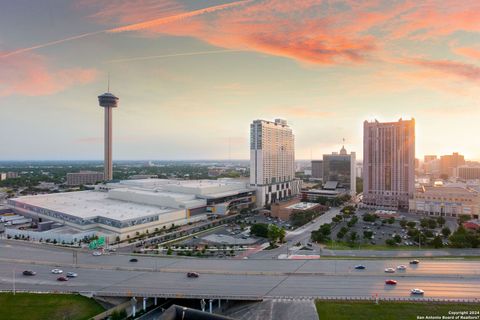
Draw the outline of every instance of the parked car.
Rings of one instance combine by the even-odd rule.
[[[73,278],[78,276],[78,274],[74,272],[67,272],[66,276],[69,278]]]
[[[96,251],[92,252],[92,255],[95,256],[101,256],[102,254],[103,253],[99,251]]]
[[[397,283],[397,281],[392,279],[388,279],[390,280],[386,280],[385,283],[385,284],[390,285],[396,285]]]
[[[195,272],[188,272],[187,275],[188,278],[197,278],[199,277],[199,273]]]
[[[59,269],[53,269],[50,271],[54,274],[62,274],[63,272],[63,270]]]
[[[63,276],[59,277],[58,276],[57,281],[68,281],[68,278]]]
[[[415,288],[411,290],[411,294],[418,295],[423,295],[424,293],[424,291],[420,289],[416,288]]]
[[[36,275],[36,272],[29,270],[25,270],[24,272],[23,270],[23,275],[28,276],[32,276]]]

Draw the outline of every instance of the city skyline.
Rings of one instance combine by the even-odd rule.
[[[344,137],[346,147],[362,159],[362,125],[364,120],[394,121],[414,117],[417,124],[417,155],[462,153],[469,160],[480,160],[480,153],[472,136],[476,134],[475,120],[480,111],[475,94],[479,81],[479,28],[474,16],[479,4],[430,1],[421,6],[409,1],[354,4],[341,1],[328,5],[321,1],[305,1],[287,4],[281,1],[205,1],[200,4],[192,1],[142,1],[142,7],[135,1],[106,2],[86,0],[78,2],[68,1],[48,5],[35,3],[8,3],[0,15],[0,31],[20,21],[27,21],[8,33],[0,33],[0,106],[2,112],[1,141],[1,160],[70,160],[101,159],[103,146],[102,113],[95,105],[95,97],[106,90],[107,73],[111,73],[111,90],[122,97],[122,106],[115,116],[113,160],[142,159],[174,160],[249,159],[249,123],[256,119],[286,118],[296,134],[296,159],[320,159],[323,154],[338,150]],[[307,12],[315,12],[315,20]]]

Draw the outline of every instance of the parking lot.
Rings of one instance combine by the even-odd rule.
[[[388,244],[386,240],[400,237],[401,241],[396,241],[396,245],[409,246],[419,246],[419,238],[413,238],[408,235],[408,231],[409,227],[402,227],[400,221],[412,222],[416,223],[414,229],[421,230],[420,221],[423,218],[434,218],[432,217],[426,217],[404,212],[394,214],[390,217],[387,215],[382,215],[374,221],[364,221],[364,214],[374,214],[373,210],[358,209],[355,215],[358,219],[355,224],[348,226],[348,220],[340,222],[332,228],[331,235],[332,240],[342,242],[347,241],[352,232],[356,232],[357,236],[356,242],[360,243],[383,246]],[[445,226],[449,227],[452,232],[458,227],[455,219],[445,217]],[[434,236],[441,235],[442,227],[438,225],[431,230]],[[342,230],[349,230],[342,236]],[[443,245],[449,244],[445,239]],[[420,242],[420,246],[425,244]]]

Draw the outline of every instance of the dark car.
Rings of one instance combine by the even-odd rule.
[[[63,276],[59,277],[58,276],[57,281],[68,281],[68,278]]]
[[[358,270],[363,270],[367,268],[363,265],[356,265],[354,268]]]
[[[23,270],[23,275],[28,276],[32,276],[36,275],[36,272],[29,270],[25,270],[24,272]]]
[[[187,275],[188,278],[197,278],[199,277],[199,273],[195,272],[188,272]]]
[[[138,262],[138,260],[139,259],[133,258],[128,261],[130,262]]]
[[[410,264],[418,264],[421,262],[418,260],[414,260],[410,261]]]

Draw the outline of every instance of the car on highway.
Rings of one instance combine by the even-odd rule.
[[[195,272],[188,272],[187,275],[188,278],[197,278],[199,277],[199,273]]]
[[[387,273],[395,273],[395,269],[393,268],[386,268],[384,271]]]
[[[357,270],[363,270],[367,268],[363,265],[357,265],[353,268]]]
[[[408,268],[404,265],[399,265],[398,267],[397,265],[397,270],[403,271],[407,269]]]
[[[415,265],[420,263],[420,261],[415,259],[415,260],[410,261],[409,263],[411,264],[415,264]]]
[[[24,270],[22,274],[26,276],[35,276],[36,274],[37,273],[31,270]]]
[[[53,269],[52,268],[51,273],[56,274],[62,274],[63,272],[63,270],[59,269]]]
[[[63,276],[60,277],[59,278],[58,276],[57,281],[63,281],[61,282],[65,281],[68,281],[68,278]]]
[[[424,290],[416,288],[415,288],[411,290],[411,294],[418,295],[422,295],[424,294]]]
[[[101,256],[102,254],[103,253],[99,251],[95,251],[91,254],[94,256]]]
[[[136,258],[132,258],[128,261],[131,262],[138,262],[138,259]]]
[[[392,279],[388,279],[390,280],[386,280],[385,283],[385,284],[390,285],[396,285],[397,283],[397,281]]]
[[[74,278],[78,276],[78,274],[74,272],[67,272],[66,275],[68,278]]]

